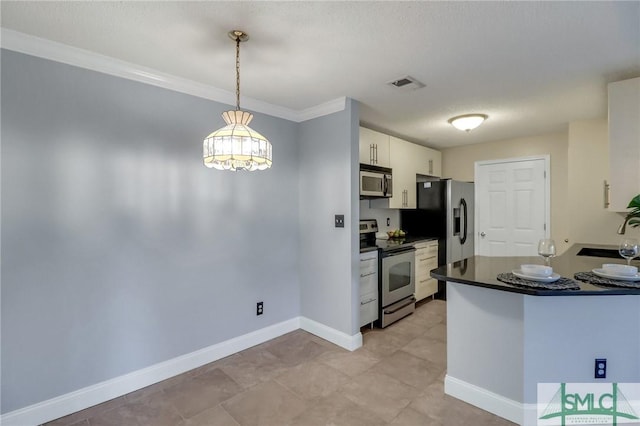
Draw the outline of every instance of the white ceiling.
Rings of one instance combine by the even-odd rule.
[[[264,1],[202,2],[15,2],[1,1],[2,27],[102,54],[229,91],[235,90],[234,45],[225,33],[234,28],[249,32],[251,39],[241,45],[241,85],[242,95],[299,111],[346,95],[361,102],[361,123],[433,147],[440,148],[565,130],[570,121],[606,117],[606,83],[640,76],[640,2],[367,2],[276,2]],[[476,112],[489,114],[487,122],[467,135],[446,123],[451,116]],[[390,88],[386,83],[409,74],[427,86],[414,92]]]

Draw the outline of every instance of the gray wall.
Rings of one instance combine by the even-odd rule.
[[[7,412],[157,363],[300,315],[298,199],[298,124],[256,113],[252,126],[271,139],[274,151],[274,166],[270,170],[252,173],[211,171],[202,165],[202,138],[224,124],[219,114],[230,106],[37,58],[2,50],[2,186],[2,301],[2,413]],[[256,318],[255,303],[265,301],[265,315]],[[345,275],[348,264],[340,265],[340,273]],[[338,167],[347,168],[348,157]],[[339,198],[346,204],[347,191]],[[346,238],[348,227],[338,238]],[[332,143],[344,143],[344,136]],[[332,194],[313,194],[331,198]]]
[[[300,171],[300,210],[301,242],[300,246],[301,310],[303,316],[350,335],[356,334],[359,330],[357,322],[359,310],[355,309],[358,294],[359,246],[357,228],[358,218],[358,103],[349,99],[344,111],[307,121],[301,124]],[[334,214],[345,214],[345,228],[334,228]]]
[[[599,382],[593,378],[595,358],[603,358],[608,359],[606,383],[640,383],[640,296],[627,295],[622,296],[556,297],[524,297],[526,319],[533,319],[525,322],[524,375],[525,382],[524,403],[537,403],[537,383],[580,383]],[[552,357],[554,362],[548,362]]]
[[[447,375],[519,402],[523,402],[524,347],[525,335],[523,295],[499,291],[456,283],[447,282]],[[547,300],[551,297],[539,297],[540,300]]]

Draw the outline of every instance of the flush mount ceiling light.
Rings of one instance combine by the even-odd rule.
[[[239,60],[240,50],[240,43],[248,40],[248,34],[239,30],[233,30],[228,33],[229,37],[236,42],[236,109],[224,112],[222,116],[227,125],[220,129],[215,131],[205,138],[203,144],[203,159],[206,167],[222,170],[246,170],[251,171],[268,169],[272,164],[272,145],[265,137],[248,126],[253,117],[251,113],[240,110],[240,64]]]
[[[488,117],[487,115],[483,114],[467,114],[454,117],[448,120],[451,125],[460,130],[468,132],[476,128],[482,124]]]

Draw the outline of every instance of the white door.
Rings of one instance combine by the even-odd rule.
[[[549,235],[548,219],[550,215],[548,173],[549,156],[536,158],[514,159],[477,162],[475,171],[476,191],[476,254],[487,256],[537,256],[537,242]]]

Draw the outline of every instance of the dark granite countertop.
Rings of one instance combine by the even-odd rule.
[[[384,251],[384,250],[395,249],[412,246],[418,243],[428,241],[437,240],[438,239],[433,237],[415,236],[406,236],[406,237],[395,239],[397,238],[389,239],[376,239],[376,246]]]
[[[470,258],[440,267],[431,271],[431,276],[442,281],[448,281],[516,293],[540,296],[595,295],[640,295],[640,288],[636,289],[621,287],[607,287],[576,281],[581,288],[577,290],[554,290],[520,287],[511,285],[497,280],[497,274],[519,269],[520,264],[544,264],[542,258],[538,256],[526,257],[497,257],[475,256]],[[555,272],[564,277],[573,279],[574,273],[591,271],[592,269],[601,267],[603,263],[626,263],[622,258],[614,259],[601,257],[577,256],[578,251],[582,248],[587,247],[617,249],[617,247],[594,244],[575,244],[561,255],[551,259],[551,265]],[[631,264],[640,267],[640,260],[634,259]]]
[[[407,236],[402,238],[382,239],[375,239],[375,246],[361,245],[360,249],[360,253],[364,253],[369,251],[378,250],[378,249],[383,251],[388,250],[398,249],[406,247],[412,246],[418,243],[423,242],[438,240],[439,239],[435,237],[421,236]]]

